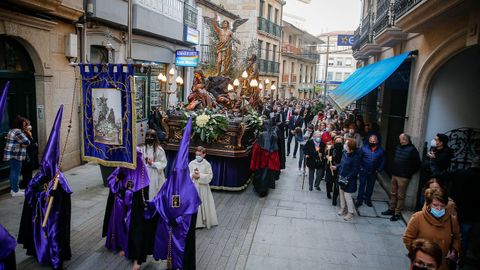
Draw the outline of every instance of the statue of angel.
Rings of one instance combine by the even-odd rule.
[[[215,13],[215,17],[211,21],[212,24],[218,38],[218,41],[216,45],[217,53],[217,59],[216,64],[217,76],[223,75],[227,75],[230,67],[231,61],[231,54],[234,43],[241,44],[239,40],[234,36],[234,34],[240,25],[244,24],[248,19],[238,19],[234,21],[232,29],[231,30],[229,21],[223,20],[220,27],[217,22],[219,17]]]

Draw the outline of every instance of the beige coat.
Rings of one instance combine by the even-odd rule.
[[[460,242],[461,238],[459,224],[457,218],[451,214],[447,208],[445,216],[439,219],[437,219],[431,215],[428,208],[424,207],[421,211],[415,213],[411,218],[408,224],[405,232],[403,236],[403,242],[408,250],[414,240],[420,238],[428,240],[437,243],[442,250],[443,258],[447,255],[450,246],[452,228],[453,226],[453,236],[454,234],[453,247],[458,251],[460,251]],[[444,259],[439,270],[448,270],[446,263],[446,259]]]
[[[213,174],[212,169],[210,164],[207,160],[203,159],[200,163],[195,160],[191,161],[189,165],[190,175],[196,187],[202,203],[199,207],[198,211],[197,218],[196,228],[202,228],[206,227],[209,228],[218,225],[218,223],[215,205],[212,193],[209,184],[213,178]],[[200,174],[200,178],[196,180],[193,177],[195,169],[198,169]]]

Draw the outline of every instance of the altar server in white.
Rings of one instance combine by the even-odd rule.
[[[218,225],[217,216],[213,196],[209,184],[213,178],[213,174],[211,164],[205,159],[206,153],[206,148],[199,146],[196,150],[196,156],[195,160],[191,161],[189,164],[190,175],[198,191],[198,193],[201,199],[202,203],[199,207],[197,217],[196,228],[202,228],[206,227],[208,229],[213,226]]]
[[[150,128],[146,133],[145,138],[145,144],[141,147],[142,151],[148,171],[148,176],[150,180],[149,194],[149,198],[153,199],[155,197],[165,181],[165,177],[164,170],[167,165],[167,160],[165,152],[163,148],[161,147],[156,131]]]

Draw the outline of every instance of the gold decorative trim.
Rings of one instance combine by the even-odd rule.
[[[246,189],[251,182],[252,181],[252,177],[250,176],[247,180],[245,184],[243,186],[237,187],[232,187],[214,186],[210,185],[210,188],[214,190],[218,190],[233,191],[241,191]]]

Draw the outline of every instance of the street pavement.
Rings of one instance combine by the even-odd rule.
[[[377,184],[374,195],[374,207],[363,206],[359,208],[359,216],[348,222],[337,216],[338,208],[331,205],[331,201],[326,198],[324,182],[322,180],[322,191],[308,191],[307,176],[305,180],[305,189],[302,191],[302,177],[298,176],[296,166],[297,160],[290,157],[275,190],[271,190],[266,198],[260,198],[254,193],[251,184],[244,192],[213,192],[220,225],[209,230],[205,229],[197,230],[197,269],[203,270],[222,269],[391,269],[408,269],[408,261],[401,237],[406,225],[402,221],[390,222],[387,218],[378,216],[386,208],[387,195]],[[103,187],[98,166],[89,164],[71,169],[65,173],[73,191],[72,198],[72,230],[71,234],[72,260],[65,262],[65,269],[131,269],[132,264],[124,258],[110,252],[104,248],[104,240],[101,236],[102,225],[108,189]],[[23,202],[23,198],[11,198],[9,194],[0,196],[0,222],[17,238],[19,224]],[[33,258],[26,256],[23,248],[18,244],[16,251],[18,269],[51,269],[38,265]],[[155,262],[150,255],[142,269],[165,269],[164,262]]]

